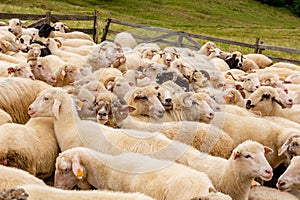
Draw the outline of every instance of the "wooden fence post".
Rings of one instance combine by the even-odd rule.
[[[51,20],[51,13],[52,12],[48,11],[46,12],[45,23],[50,24]]]
[[[101,40],[101,42],[105,41],[106,39],[109,28],[111,21],[111,19],[110,14],[107,19],[105,21],[107,22],[103,30],[103,34]]]
[[[259,49],[259,44],[260,38],[256,38],[255,46],[254,53],[258,53]]]
[[[178,39],[176,47],[177,46],[178,47],[182,47],[183,36],[183,32],[178,32]]]
[[[98,31],[99,27],[98,29],[99,25],[98,27],[98,12],[96,9],[94,12],[94,20],[93,29],[94,27],[93,39],[95,43],[98,43],[98,33],[99,35]]]
[[[262,54],[262,51],[266,49],[263,48],[259,48],[258,53],[261,54]],[[263,44],[263,41],[260,41],[260,44]]]

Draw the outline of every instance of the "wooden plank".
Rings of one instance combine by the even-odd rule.
[[[39,20],[34,23],[29,25],[29,26],[26,27],[30,28],[34,28],[38,26],[42,26],[41,25],[46,23],[46,18],[43,18]]]
[[[191,38],[185,33],[184,34],[184,38],[193,44],[193,47],[194,45],[196,49],[199,50],[200,50],[201,46],[198,42],[195,41]]]
[[[51,17],[53,17],[57,19],[58,21],[63,20],[69,20],[73,21],[77,20],[82,21],[92,21],[94,20],[94,16],[92,15],[84,16],[86,15],[69,15],[55,14],[51,14]]]
[[[79,28],[70,28],[71,31],[79,31],[89,34],[93,35],[94,31],[94,29]]]
[[[277,46],[268,45],[264,44],[259,44],[259,48],[261,49],[265,49],[266,51],[266,49],[271,50],[280,51],[287,52],[291,53],[300,54],[300,50],[292,48],[288,48]]]
[[[95,43],[98,43],[99,29],[99,24],[98,20],[99,22],[98,18],[99,12],[96,10],[94,10],[94,18],[93,29],[94,27],[93,34],[93,39]]]
[[[37,20],[45,17],[45,14],[24,14],[10,13],[6,13],[0,12],[0,19],[5,19],[18,18],[22,20]]]

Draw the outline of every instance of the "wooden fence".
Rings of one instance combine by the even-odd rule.
[[[35,27],[43,24],[46,23],[50,24],[50,22],[54,23],[60,21],[60,20],[73,21],[93,21],[93,27],[91,28],[75,28],[69,27],[73,31],[80,31],[88,34],[93,35],[93,39],[97,44],[98,42],[99,30],[99,25],[98,12],[96,9],[93,14],[94,15],[71,15],[53,14],[49,11],[48,11],[44,14],[28,14],[8,13],[1,13],[0,11],[0,19],[5,19],[18,18],[22,20],[36,20],[36,22],[27,26],[28,27]]]
[[[143,36],[135,34],[132,34],[135,39],[137,39],[138,43],[144,43],[157,42],[166,44],[170,46],[182,47],[186,47],[195,50],[201,49],[201,45],[193,39],[199,39],[211,41],[233,45],[250,48],[253,49],[253,53],[262,53],[263,50],[271,50],[291,53],[296,54],[300,54],[300,50],[291,48],[287,48],[278,46],[274,46],[265,44],[258,38],[256,38],[255,44],[251,44],[229,40],[222,39],[213,37],[196,34],[188,33],[181,31],[176,31],[168,29],[149,26],[147,25],[138,24],[127,22],[122,21],[108,17],[106,20],[106,24],[103,30],[101,41],[107,40],[107,34],[116,34],[120,32],[111,29],[111,24],[115,24],[123,26],[127,26],[144,29],[148,31],[153,31],[161,33],[159,36],[150,38],[152,37]],[[277,61],[289,62],[297,64],[300,64],[300,60],[295,60],[283,58],[268,56],[271,59]],[[167,40],[167,38],[177,36],[177,42]],[[189,44],[182,42],[187,40]]]

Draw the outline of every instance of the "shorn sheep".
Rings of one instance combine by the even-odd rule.
[[[21,185],[28,184],[35,184],[45,186],[46,184],[40,179],[34,176],[23,170],[12,167],[8,167],[6,166],[0,165],[0,190],[14,188]]]
[[[144,194],[140,193],[133,193],[115,192],[107,190],[100,191],[100,190],[81,191],[75,190],[65,190],[48,186],[37,185],[31,184],[27,184],[25,185],[21,185],[13,189],[8,190],[4,191],[8,194],[12,191],[16,190],[20,190],[27,194],[28,196],[27,200],[45,200],[43,199],[52,200],[66,200],[70,199],[75,200],[104,200],[102,199],[109,200],[154,200],[154,199]],[[0,198],[1,200],[1,195]]]
[[[54,170],[55,159],[57,156],[59,151],[57,143],[54,132],[53,119],[51,118],[32,118],[24,125],[12,123],[8,123],[0,126],[0,161],[3,165],[10,166],[22,169],[40,178],[44,179],[50,177]]]
[[[35,99],[38,93],[42,90],[51,87],[45,83],[40,81],[35,80],[35,81],[28,79],[14,77],[12,78],[0,78],[0,108],[7,112],[12,118],[13,122],[18,123],[25,124],[29,120],[29,116],[27,112],[29,106]]]
[[[77,147],[63,152],[58,157],[56,162],[55,181],[55,187],[66,189],[70,189],[79,182],[86,182],[99,189],[107,189],[115,191],[132,192],[141,192],[159,200],[171,200],[175,199],[188,200],[194,197],[209,194],[210,188],[214,187],[206,174],[173,162],[162,160],[157,160],[145,155],[130,153],[124,153],[119,155],[113,156],[95,151],[87,148]],[[136,162],[127,162],[133,160]]]

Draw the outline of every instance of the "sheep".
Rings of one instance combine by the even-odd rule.
[[[60,22],[56,22],[51,26],[53,27],[55,31],[59,31],[63,33],[67,33],[65,32],[70,31],[69,27],[64,24],[65,23]]]
[[[244,98],[241,93],[237,89],[233,88],[229,88],[224,91],[224,98],[226,102],[226,104],[230,104],[235,105],[242,107],[245,107],[245,103],[246,103]]]
[[[49,118],[32,118],[24,125],[17,124],[13,123],[8,123],[0,126],[1,147],[0,154],[1,159],[1,163],[5,163],[4,165],[16,167],[27,171],[33,175],[43,179],[50,177],[54,171],[54,163],[59,151],[54,132],[53,119]]]
[[[109,189],[113,191],[134,192],[141,192],[152,197],[160,200],[165,199],[177,199],[188,200],[194,197],[202,195],[207,195],[213,186],[206,174],[173,162],[164,160],[157,160],[145,155],[130,153],[124,153],[114,156],[108,154],[104,154],[87,148],[78,147],[64,151],[59,155],[56,162],[55,181],[54,185],[59,188],[66,189],[70,189],[79,182],[86,182],[99,189]],[[127,162],[130,160],[134,160],[134,162]]]
[[[262,69],[256,70],[256,73],[261,74],[266,73],[270,73],[278,75],[280,80],[283,81],[289,76],[299,74],[299,71],[292,70],[287,68],[283,68],[274,66],[272,66],[276,64],[274,64],[269,67]]]
[[[104,84],[107,90],[112,92],[114,94],[120,99],[124,99],[125,96],[127,92],[129,92],[133,89],[134,89],[135,84],[123,76],[124,77],[112,77],[106,80]]]
[[[242,64],[241,69],[242,70],[246,72],[250,72],[254,70],[259,69],[259,66],[252,60],[244,57]]]
[[[12,123],[12,119],[10,115],[6,112],[4,110],[0,109],[0,125],[2,125],[6,123]]]
[[[197,93],[195,94],[195,98],[198,100],[203,100],[207,102],[210,107],[211,107],[214,112],[218,112],[221,111],[221,106],[212,98],[206,93],[202,92],[203,93]]]
[[[15,37],[8,34],[1,35],[0,33],[0,47],[1,51],[0,52],[6,54],[10,53],[11,52],[19,52],[20,50],[19,46],[16,42],[16,38]]]
[[[79,67],[71,64],[67,64],[69,65],[64,65],[59,67],[55,72],[56,77],[56,81],[53,86],[58,87],[60,87],[72,84],[77,80],[80,80],[78,79],[82,78],[82,73],[81,75],[80,69]]]
[[[241,68],[243,64],[243,60],[244,58],[241,52],[235,51],[236,52],[232,52],[230,56],[226,58],[226,62],[230,68],[231,69],[241,69]]]
[[[0,165],[0,190],[13,188],[19,186],[19,185],[30,184],[34,184],[44,186],[46,185],[42,180],[34,176],[23,170],[12,167],[8,167],[6,166]]]
[[[256,178],[260,178],[264,180],[270,180],[273,174],[272,170],[273,171],[264,154],[266,155],[271,153],[274,151],[272,149],[257,142],[249,140],[247,140],[237,146],[233,151],[230,158],[227,160],[223,158],[215,157],[205,154],[199,153],[201,163],[195,164],[197,165],[196,169],[204,172],[207,174],[218,191],[227,194],[231,196],[233,200],[244,200],[248,199],[249,194],[252,181]]]
[[[229,113],[220,112],[216,112],[214,119],[210,122],[219,128],[223,129],[234,141],[235,145],[237,145],[246,140],[251,139],[258,142],[270,147],[276,152],[288,141],[296,136],[300,134],[300,132],[296,129],[288,128],[288,129],[267,119],[250,116],[241,116]],[[273,168],[277,167],[282,163],[286,162],[295,151],[289,152],[283,151],[285,156],[274,154],[267,156],[267,158]],[[291,144],[287,142],[288,146]]]
[[[285,172],[280,176],[278,180],[276,185],[279,190],[282,191],[287,191],[295,189],[298,190],[300,189],[299,184],[300,186],[299,179],[299,164],[300,156],[294,156],[291,160],[291,161]],[[294,146],[299,144],[296,142],[294,142]]]
[[[57,39],[61,40],[62,46],[67,46],[75,48],[75,47],[86,46],[93,46],[97,44],[95,42],[83,39],[69,39],[58,37]]]
[[[116,34],[114,39],[114,43],[116,43],[120,44],[121,47],[131,47],[129,48],[133,49],[137,46],[137,42],[136,41],[132,35],[133,34],[131,34],[127,32],[121,32],[117,34]]]
[[[297,197],[287,192],[285,192],[279,191],[274,188],[267,187],[263,186],[257,186],[252,188],[251,189],[249,195],[249,200],[284,200],[282,199],[289,200],[299,200]]]
[[[22,35],[17,39],[19,40],[20,50],[25,53],[29,51],[29,45],[30,45],[32,41],[32,37],[29,35]]]
[[[218,47],[213,43],[214,42],[209,41],[207,42],[202,46],[201,47],[199,51],[196,52],[199,54],[208,55],[210,54],[210,50]]]
[[[68,52],[78,54],[80,56],[86,56],[90,54],[93,50],[95,46],[89,46],[91,45],[77,47],[63,46],[63,45],[58,49]]]
[[[52,54],[50,50],[46,45],[46,44],[39,40],[32,40],[31,43],[31,45],[35,44],[39,44],[40,46],[40,52],[41,50],[40,56],[42,57],[46,57],[44,56],[50,55]]]
[[[29,116],[27,112],[28,107],[34,100],[39,92],[45,89],[51,87],[48,85],[40,81],[35,80],[35,81],[28,79],[15,77],[11,78],[0,78],[0,108],[7,112],[12,118],[14,123],[25,124],[29,120]]]
[[[282,102],[276,89],[273,88],[268,86],[264,86],[255,92],[247,99],[246,104],[246,108],[251,110],[258,111],[264,116],[278,116],[300,123],[299,117],[299,109],[289,108],[284,109],[283,110],[284,106]]]
[[[115,192],[107,190],[100,191],[100,190],[83,191],[69,190],[64,190],[57,188],[46,186],[30,184],[22,185],[16,187],[12,189],[8,189],[4,191],[7,195],[12,193],[16,193],[16,189],[22,191],[23,196],[28,196],[27,200],[39,200],[43,199],[54,200],[65,200],[69,199],[78,200],[92,200],[90,199],[101,200],[105,199],[108,200],[155,200],[148,196],[141,193],[133,193]],[[22,195],[18,195],[19,198]]]
[[[300,71],[300,69],[299,65],[294,64],[286,62],[276,62],[278,63],[273,63],[275,64],[271,65],[271,67],[276,68],[281,68],[288,69],[296,71]]]
[[[39,28],[39,33],[38,33],[40,37],[44,37],[46,38],[50,37],[54,38],[57,37],[68,38],[75,39],[73,38],[83,39],[91,41],[93,41],[93,39],[89,35],[79,31],[75,31],[66,33],[58,32],[60,31],[55,31],[54,27],[53,27],[49,24],[44,24],[40,27]]]
[[[259,68],[265,68],[270,66],[271,64],[272,66],[273,61],[269,58],[266,56],[262,54],[252,53],[254,54],[247,54],[243,56],[247,59],[250,59],[254,61]]]
[[[286,93],[288,93],[288,89],[283,85],[282,81],[280,81],[279,76],[275,74],[269,73],[262,73],[264,74],[259,74],[258,79],[259,77],[259,80],[262,86],[271,86],[275,88],[279,88],[283,89]]]
[[[153,56],[153,59],[152,57],[151,62],[155,62],[161,64],[163,64],[169,67],[170,67],[172,61],[179,58],[179,55],[174,47],[165,47],[163,51],[159,52],[159,54]]]

